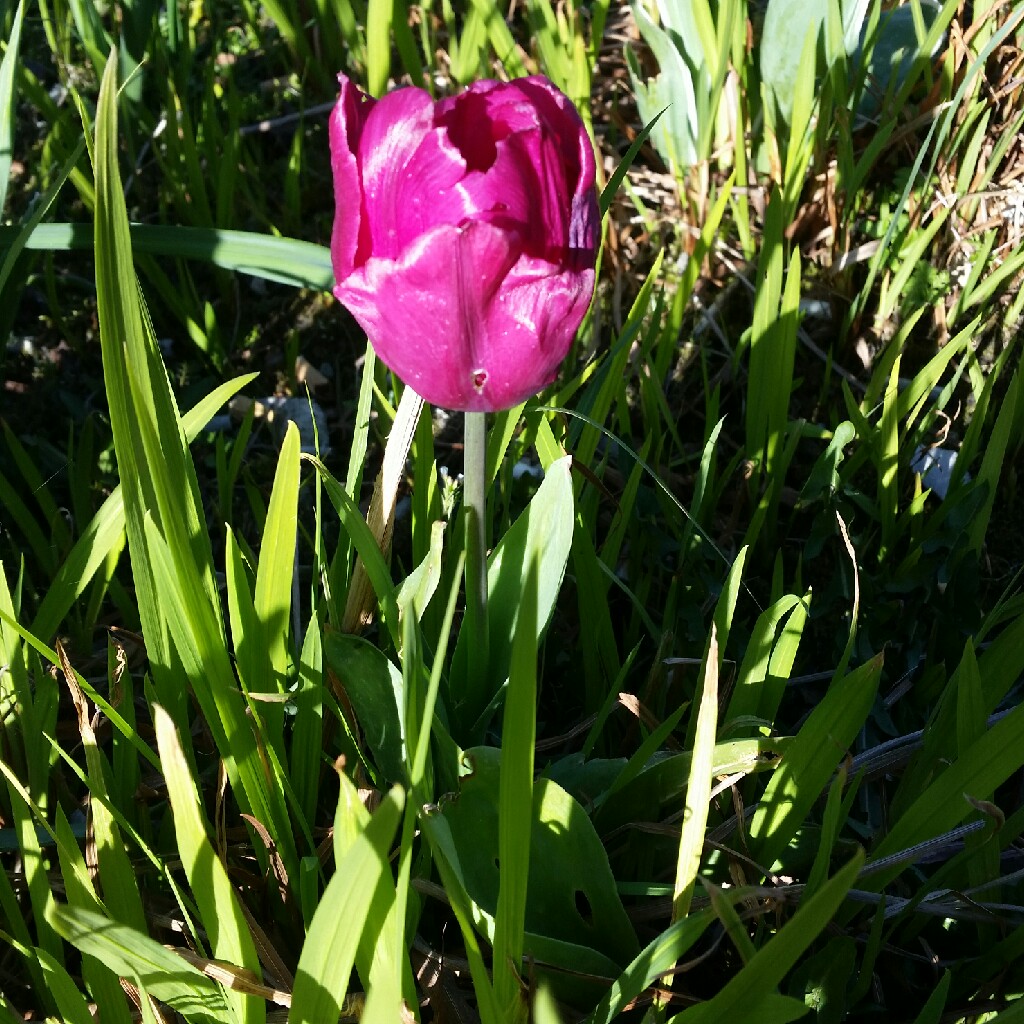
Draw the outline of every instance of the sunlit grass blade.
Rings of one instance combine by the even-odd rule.
[[[130,235],[117,161],[116,61],[108,61],[97,113],[97,204],[95,246],[97,295],[104,374],[124,501],[127,532],[141,620],[157,697],[184,728],[183,665],[218,746],[239,801],[268,828],[289,870],[297,871],[297,856],[282,792],[267,779],[228,655],[210,543],[201,509],[199,487],[175,401],[134,273]]]
[[[499,799],[499,892],[495,923],[494,960],[495,992],[508,1022],[525,1021],[528,1009],[520,973],[523,945],[533,812],[534,749],[536,736],[537,632],[539,553],[533,552],[526,569],[511,654],[502,739],[502,758]]]
[[[777,994],[776,989],[804,951],[828,924],[854,882],[864,860],[863,852],[858,852],[815,896],[800,906],[793,918],[738,971],[714,997],[687,1010],[670,1019],[681,1024],[705,1024],[725,1020],[752,1023],[766,1019],[766,1014],[774,1010],[771,1018],[778,1021],[795,1019],[806,1011],[803,1003]]]
[[[224,989],[175,953],[144,934],[95,912],[83,908],[55,906],[52,916],[53,925],[68,942],[105,963],[120,976],[127,979],[138,978],[152,995],[180,1012],[188,1019],[210,1024],[222,1024],[235,1019],[229,1008]]]
[[[401,789],[395,787],[389,793],[370,821],[354,840],[341,860],[323,895],[307,934],[296,972],[289,1019],[292,1024],[315,1024],[336,1019],[345,1012],[349,980],[361,937],[380,931],[384,920],[369,920],[367,915],[378,887],[394,890],[388,860],[390,845],[400,820],[404,799]]]
[[[153,711],[162,767],[174,816],[175,836],[184,869],[199,907],[201,922],[209,937],[212,955],[216,958],[246,969],[260,978],[260,966],[253,941],[224,866],[217,856],[206,833],[190,769],[182,750],[172,720],[158,704]],[[261,999],[230,991],[225,996],[238,1021],[244,1024],[261,1024],[265,1017],[265,1004]]]
[[[782,854],[795,835],[807,812],[827,785],[829,779],[867,717],[872,706],[882,667],[882,659],[880,655],[851,672],[842,680],[832,686],[804,723],[773,775],[750,823],[751,851],[756,860],[769,869]]]
[[[712,776],[718,709],[719,650],[716,630],[713,624],[705,657],[703,686],[700,699],[684,814],[678,849],[672,908],[672,923],[687,917],[699,870],[711,797]]]
[[[298,428],[293,422],[288,425],[280,454],[261,542],[254,599],[254,605],[259,631],[253,639],[258,649],[266,654],[267,678],[250,682],[253,687],[269,692],[282,692],[286,689],[288,666],[287,644],[292,596],[293,569],[295,565],[298,510],[300,441]]]
[[[589,1016],[585,1018],[585,1024],[609,1024],[658,978],[674,967],[701,937],[714,918],[710,911],[703,910],[671,925],[645,947],[609,989]]]

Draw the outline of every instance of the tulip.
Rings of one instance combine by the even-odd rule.
[[[454,410],[486,412],[512,407],[552,383],[590,304],[599,234],[594,155],[586,129],[572,103],[547,80],[536,76],[505,83],[481,80],[459,95],[435,103],[423,89],[402,88],[374,101],[341,74],[341,92],[329,125],[336,207],[331,246],[336,295],[360,323],[382,361],[428,402]]]

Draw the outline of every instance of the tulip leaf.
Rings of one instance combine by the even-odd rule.
[[[593,950],[617,964],[626,964],[638,950],[634,929],[623,909],[603,846],[583,807],[555,782],[540,777],[534,787],[525,923],[525,950],[536,952],[537,942],[531,941],[532,936]],[[443,815],[449,825],[468,894],[485,913],[493,916],[499,901],[499,813],[502,752],[494,747],[476,747],[466,751],[466,759],[474,766],[471,774],[462,778],[458,798],[444,805]]]
[[[785,123],[789,122],[793,108],[793,99],[800,86],[800,75],[807,72],[801,68],[799,58],[808,36],[812,37],[812,48],[816,49],[818,40],[824,35],[823,28],[829,7],[829,0],[769,0],[765,14],[760,49],[760,69],[763,82]],[[848,55],[856,48],[868,0],[847,0],[840,5],[842,13],[842,45]],[[827,61],[830,65],[841,55],[837,52],[827,52]],[[826,38],[826,50],[830,49]]]
[[[527,567],[536,559],[538,566],[537,597],[537,636],[542,635],[551,616],[560,589],[572,543],[574,523],[574,508],[569,456],[549,465],[543,482],[528,506],[500,541],[488,560],[489,640],[489,670],[481,676],[494,682],[494,692],[476,692],[476,678],[469,671],[470,649],[475,637],[467,630],[460,630],[449,679],[453,736],[457,741],[470,742],[479,737],[487,722],[502,700],[502,687],[509,674],[512,644],[527,579]]]

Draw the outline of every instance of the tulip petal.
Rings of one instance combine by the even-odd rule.
[[[398,184],[394,208],[395,223],[398,237],[404,241],[411,241],[440,224],[456,225],[481,211],[461,189],[461,183],[466,175],[466,161],[449,139],[444,129],[435,129],[424,136]]]
[[[359,145],[359,158],[365,207],[374,257],[396,258],[412,239],[400,236],[398,228],[402,185],[412,171],[410,165],[417,150],[433,129],[434,105],[429,94],[420,89],[404,88],[388,94],[376,103],[365,123]]]
[[[364,123],[375,103],[373,99],[362,92],[345,75],[339,75],[340,95],[332,113],[329,124],[329,137],[336,207],[331,240],[332,263],[336,279],[341,279],[350,273],[356,261],[361,231],[365,224],[357,151]],[[366,235],[361,246],[368,251],[369,240]]]
[[[488,396],[490,409],[502,409],[516,404],[551,384],[568,352],[591,301],[595,275],[592,267],[577,271],[566,271],[534,257],[524,256],[511,271],[487,312],[485,330],[488,341],[486,364],[493,386]]]
[[[335,289],[335,294],[361,323],[382,361],[429,402],[448,408],[486,412],[510,407],[549,384],[570,347],[578,325],[586,311],[593,288],[593,270],[574,274],[518,252],[516,236],[488,223],[474,221],[459,229],[447,225],[433,229],[396,261],[373,258]]]

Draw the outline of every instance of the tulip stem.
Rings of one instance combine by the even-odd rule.
[[[469,657],[471,678],[482,693],[485,684],[489,658],[489,638],[487,600],[486,520],[486,412],[465,412],[464,417],[464,500],[466,519],[465,551],[466,612],[465,624],[472,639]]]

